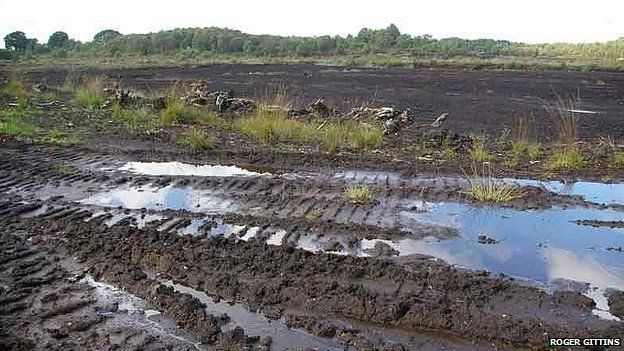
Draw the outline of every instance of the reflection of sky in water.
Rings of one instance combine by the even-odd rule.
[[[205,191],[195,190],[191,188],[178,188],[171,186],[160,188],[155,188],[149,187],[119,189],[115,189],[107,192],[97,194],[81,201],[83,203],[92,204],[101,206],[116,207],[120,206],[130,209],[139,209],[144,208],[158,210],[170,209],[171,210],[186,210],[192,212],[214,213],[215,214],[228,212],[234,210],[234,205],[231,201],[212,196]]]
[[[559,194],[574,195],[579,195],[584,196],[585,200],[588,201],[603,204],[611,204],[615,203],[620,204],[624,204],[624,184],[618,183],[614,184],[610,184],[594,182],[582,182],[584,181],[566,183],[555,181],[541,181],[521,179],[507,179],[508,181],[512,181],[522,185],[544,186],[548,190]]]
[[[377,241],[383,241],[399,251],[401,256],[416,254],[427,254],[460,266],[491,271],[548,284],[558,278],[590,283],[594,290],[587,292],[598,304],[595,313],[608,318],[613,317],[599,310],[609,310],[604,293],[607,288],[624,289],[624,254],[605,250],[609,247],[624,247],[624,230],[581,226],[570,222],[579,219],[616,220],[622,218],[623,213],[612,210],[592,210],[577,208],[565,210],[556,208],[542,211],[520,211],[508,209],[483,208],[454,203],[441,203],[430,213],[418,213],[417,217],[430,221],[441,223],[445,221],[459,227],[462,238],[440,241],[430,238],[419,240],[408,238],[395,241],[381,240],[361,240],[359,254],[367,256]],[[494,245],[478,244],[478,235],[486,235],[500,241]]]
[[[549,264],[552,259],[552,248],[571,253],[600,266],[608,267],[614,276],[624,278],[624,254],[608,251],[608,247],[624,246],[624,233],[623,229],[597,228],[577,225],[570,222],[577,219],[589,219],[610,220],[622,218],[623,213],[610,210],[591,210],[576,208],[566,210],[556,209],[541,211],[519,211],[508,209],[480,208],[454,203],[451,204],[439,204],[434,211],[424,215],[431,221],[451,223],[459,228],[463,238],[445,241],[405,239],[388,243],[404,255],[419,253],[427,254],[441,258],[451,263],[472,268],[481,268],[547,283],[553,278]],[[500,241],[497,245],[480,245],[477,240],[479,235],[486,235]],[[363,241],[363,249],[374,246],[374,242]]]
[[[118,170],[125,170],[134,173],[148,175],[190,176],[220,177],[241,176],[248,176],[259,175],[259,173],[249,171],[240,167],[232,166],[210,165],[196,165],[177,162],[128,162]]]

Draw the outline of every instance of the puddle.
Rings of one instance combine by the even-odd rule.
[[[104,315],[110,315],[115,313],[115,317],[114,321],[123,327],[137,328],[141,330],[149,330],[159,337],[174,339],[196,350],[206,350],[199,340],[191,334],[179,329],[174,321],[163,315],[157,310],[151,309],[149,303],[142,299],[118,288],[112,285],[96,281],[89,274],[79,281],[85,283],[94,289],[95,296],[103,306],[117,304],[117,311],[126,313],[109,312],[105,310],[95,312]]]
[[[161,281],[161,283],[172,287],[177,291],[183,293],[187,293],[197,298],[206,305],[205,309],[208,314],[219,315],[226,313],[230,318],[230,321],[221,329],[230,330],[237,326],[243,328],[246,334],[250,336],[270,336],[272,340],[271,350],[299,350],[303,349],[330,350],[341,351],[345,349],[336,340],[318,337],[299,329],[290,329],[281,321],[272,321],[260,314],[251,312],[239,304],[231,305],[225,301],[215,303],[214,300],[204,293],[182,285],[175,284],[171,281]]]
[[[557,181],[543,181],[523,179],[505,179],[505,181],[514,182],[520,185],[542,186],[549,191],[559,194],[568,195],[579,195],[584,197],[586,201],[607,205],[612,204],[624,204],[624,183],[615,183],[611,184],[595,182],[588,182],[582,181],[565,183]]]
[[[200,227],[205,223],[205,219],[192,219],[190,224],[179,231],[180,234],[185,235],[197,235]]]
[[[158,175],[177,176],[189,176],[212,177],[254,176],[262,175],[260,173],[254,172],[235,166],[209,165],[196,165],[178,162],[129,162],[117,169],[137,174],[160,176]]]
[[[96,194],[80,201],[81,203],[109,207],[117,207],[121,206],[128,209],[140,209],[144,208],[156,210],[185,210],[193,212],[212,214],[221,214],[233,211],[237,208],[232,201],[224,199],[211,195],[207,191],[197,190],[189,187],[181,188],[170,186],[161,188],[157,188],[150,186],[143,187],[114,189],[106,192]]]
[[[572,221],[581,218],[585,219],[610,220],[622,218],[621,212],[610,210],[590,210],[581,208],[563,209],[558,208],[539,211],[520,211],[508,209],[483,208],[454,203],[439,203],[427,213],[417,212],[412,215],[425,220],[437,222],[446,222],[458,228],[461,234],[461,238],[441,241],[431,238],[419,240],[409,238],[393,241],[374,239],[361,241],[358,255],[368,256],[368,250],[372,248],[377,241],[383,241],[399,252],[400,257],[415,254],[424,254],[433,256],[462,267],[492,271],[530,280],[547,285],[555,279],[562,278],[589,283],[601,296],[606,288],[624,289],[624,254],[605,250],[609,247],[624,246],[624,229],[600,228],[575,225]],[[486,235],[500,242],[493,245],[480,244],[477,239],[481,235]]]

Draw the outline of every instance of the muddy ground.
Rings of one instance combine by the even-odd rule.
[[[198,67],[176,68],[142,68],[98,71],[93,70],[88,73],[122,80],[127,84],[141,90],[156,91],[165,89],[174,82],[207,79],[213,84],[215,90],[233,90],[237,96],[250,97],[261,97],[282,89],[302,104],[307,104],[321,97],[343,109],[364,104],[393,106],[412,109],[420,122],[431,122],[443,112],[450,112],[449,127],[453,132],[464,134],[475,133],[499,136],[505,129],[516,129],[520,117],[528,119],[531,124],[530,132],[540,140],[551,136],[550,125],[543,106],[559,97],[578,96],[581,100],[581,109],[598,113],[584,114],[579,136],[583,138],[591,138],[612,136],[617,139],[624,137],[624,131],[620,128],[624,103],[624,77],[621,73],[603,72],[525,71],[506,71],[474,70],[350,68],[309,65],[235,65],[220,64]],[[43,71],[26,74],[34,81],[46,81],[60,86],[67,77],[68,71]]]
[[[53,145],[46,141],[0,136],[0,349],[15,350],[195,350],[547,350],[549,337],[621,338],[624,334],[622,276],[617,270],[594,287],[595,270],[580,278],[559,273],[556,284],[455,263],[431,250],[405,254],[396,242],[466,243],[494,257],[504,251],[505,237],[469,236],[465,227],[421,219],[431,204],[465,206],[470,211],[486,210],[503,219],[512,215],[571,210],[584,239],[574,253],[592,259],[591,252],[617,269],[622,266],[621,237],[617,224],[624,209],[624,200],[611,201],[619,187],[598,191],[607,200],[554,190],[534,183],[522,185],[520,196],[503,204],[477,204],[468,194],[470,184],[461,170],[462,161],[420,162],[400,151],[415,131],[386,139],[381,150],[332,154],[297,144],[271,148],[228,130],[206,128],[216,136],[212,150],[192,151],[169,138],[187,126],[166,127],[153,134],[134,135],[110,120],[109,111],[79,109],[63,96],[56,106],[37,107],[39,125],[78,134],[82,141],[76,145]],[[617,126],[624,95],[621,75],[612,73],[343,69],[313,66],[214,66],[195,68],[139,69],[91,73],[123,78],[125,83],[145,89],[161,89],[177,79],[209,78],[217,89],[233,89],[244,96],[256,96],[280,84],[303,101],[321,96],[339,105],[372,100],[414,109],[427,121],[443,111],[451,111],[449,133],[486,132],[494,136],[514,123],[518,115],[543,115],[542,99],[579,90],[585,109],[601,112],[587,117],[598,122],[581,124],[580,135],[589,138],[610,135],[621,139]],[[192,165],[184,165],[181,174],[171,174],[171,164],[152,173],[127,166],[138,161],[240,166],[235,174],[200,175]],[[586,169],[549,174],[618,180],[624,177],[620,168],[602,167],[599,161]],[[370,204],[355,204],[345,200],[344,188],[355,184],[373,188],[376,196]],[[545,177],[543,170],[523,159],[518,169],[496,169],[503,175]],[[61,85],[68,72],[31,72],[31,79]],[[526,246],[540,249],[555,244],[543,238]],[[524,247],[510,247],[522,256]],[[547,225],[538,223],[532,233]],[[543,132],[536,123],[536,136]]]

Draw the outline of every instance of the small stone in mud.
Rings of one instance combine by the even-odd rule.
[[[479,235],[478,238],[478,243],[483,244],[497,244],[498,242],[497,240],[486,235]]]

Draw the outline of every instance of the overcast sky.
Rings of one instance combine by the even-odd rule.
[[[254,34],[306,35],[337,34],[356,34],[361,27],[380,28],[394,22],[403,33],[415,35],[430,34],[437,38],[454,36],[472,39],[489,38],[528,42],[590,42],[612,40],[624,36],[624,0],[525,0],[510,2],[502,0],[431,0],[421,1],[399,0],[363,0],[351,1],[329,0],[291,1],[271,0],[222,0],[218,1],[164,0],[108,0],[100,1],[38,0],[0,0],[0,38],[13,31],[20,30],[44,43],[51,33],[58,30],[66,31],[70,37],[84,41],[90,40],[101,29],[112,28],[124,33],[142,33],[182,27],[226,27]]]

